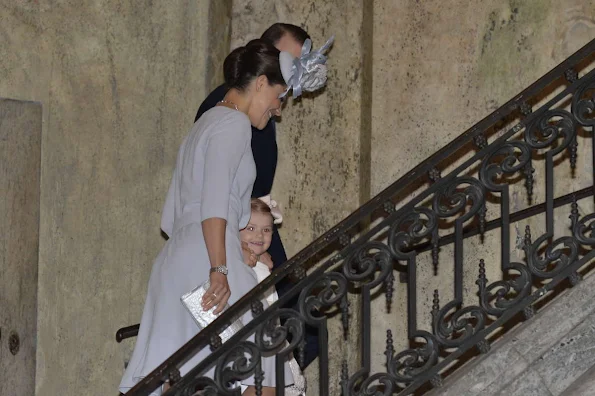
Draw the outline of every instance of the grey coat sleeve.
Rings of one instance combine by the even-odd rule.
[[[205,148],[204,161],[202,194],[201,199],[201,221],[212,218],[228,219],[229,202],[232,191],[232,185],[238,171],[239,165],[243,156],[249,148],[251,136],[251,129],[246,120],[235,115],[223,120],[217,125],[210,135]]]

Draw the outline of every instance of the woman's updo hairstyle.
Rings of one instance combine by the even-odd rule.
[[[230,89],[234,88],[242,92],[253,80],[261,75],[266,75],[270,85],[280,84],[281,85],[287,85],[281,72],[279,60],[280,51],[267,41],[260,39],[256,39],[249,42],[246,46],[240,47],[231,52],[225,59],[223,67],[226,86]]]

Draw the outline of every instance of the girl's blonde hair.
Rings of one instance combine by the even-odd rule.
[[[252,198],[251,201],[251,211],[254,212],[264,214],[268,214],[273,218],[272,214],[271,209],[265,202],[257,198]]]

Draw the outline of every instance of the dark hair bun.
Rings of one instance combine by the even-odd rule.
[[[223,65],[225,82],[228,88],[234,88],[242,91],[249,85],[251,81],[261,75],[265,75],[271,85],[278,84],[285,84],[279,65],[279,51],[271,44],[267,40],[257,39],[251,41],[245,46],[237,48],[230,53],[226,58]]]
[[[241,77],[241,72],[242,58],[246,51],[246,46],[237,48],[230,53],[227,57],[224,62],[224,77],[225,81],[228,86],[234,86]]]

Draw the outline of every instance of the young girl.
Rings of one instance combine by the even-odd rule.
[[[253,251],[257,258],[256,265],[252,268],[256,273],[259,282],[261,282],[270,275],[270,270],[267,265],[258,260],[259,257],[267,251],[271,243],[274,219],[278,223],[282,216],[275,216],[269,205],[260,199],[253,199],[251,201],[251,215],[248,225],[240,231],[240,238],[242,242],[247,244],[249,249]],[[300,396],[305,395],[306,387],[305,380],[297,363],[294,358],[291,358],[289,365],[294,378],[294,384],[286,388],[285,394],[291,396]],[[278,299],[274,286],[265,293],[265,298],[270,306]]]

